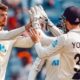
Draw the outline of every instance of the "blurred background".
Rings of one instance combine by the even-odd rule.
[[[58,24],[60,16],[61,16],[66,7],[71,6],[76,6],[80,7],[80,0],[2,0],[2,3],[6,4],[9,8],[8,13],[8,26],[7,24],[6,29],[11,30],[17,28],[26,24],[29,22],[29,18],[28,11],[32,6],[37,5],[42,5],[48,16],[52,22],[56,25]],[[34,48],[33,46],[31,49],[14,48],[13,48],[9,61],[7,69],[6,78],[5,80],[27,80],[27,79],[29,72],[30,69],[32,64],[37,56],[36,52]],[[43,67],[41,71],[41,73],[40,71],[37,77],[36,80],[44,80],[46,71],[45,67]]]

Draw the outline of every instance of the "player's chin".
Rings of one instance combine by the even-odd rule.
[[[0,26],[5,27],[7,25],[5,24],[0,24]]]

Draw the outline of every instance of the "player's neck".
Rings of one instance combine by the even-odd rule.
[[[80,29],[80,25],[75,26],[75,24],[72,29]]]

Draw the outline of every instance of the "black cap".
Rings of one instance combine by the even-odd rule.
[[[79,24],[80,22],[80,8],[73,6],[71,6],[67,8],[66,9],[63,14],[63,17],[67,20],[72,24]]]

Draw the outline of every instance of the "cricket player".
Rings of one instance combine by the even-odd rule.
[[[46,76],[47,74],[46,79],[47,80],[54,80],[52,79],[57,80],[80,80],[80,8],[73,6],[71,6],[67,8],[66,9],[63,14],[63,18],[64,20],[65,26],[69,32],[67,32],[67,33],[57,37],[53,37],[53,40],[50,45],[46,47],[46,48],[41,45],[40,38],[39,34],[37,33],[35,29],[33,29],[29,30],[29,35],[30,35],[32,39],[35,44],[35,48],[39,57],[42,59],[43,58],[47,58],[51,56],[53,56],[59,53],[60,55],[60,61],[56,59],[57,61],[55,62],[52,58],[51,62],[49,62],[47,66],[46,66],[48,70]],[[57,68],[55,71],[55,73],[52,71],[53,65],[59,65],[55,68]],[[38,26],[39,26],[39,24],[37,20],[36,22],[34,20],[33,25],[33,27],[35,22],[37,24],[34,25]],[[53,75],[56,74],[56,78],[53,78]],[[50,66],[51,64],[52,66],[52,67]]]
[[[46,61],[46,66],[49,65],[50,67],[52,67],[51,69],[49,69],[46,67],[46,69],[48,73],[48,70],[51,70],[53,72],[50,75],[52,75],[52,77],[51,80],[56,79],[56,73],[55,72],[57,68],[56,67],[59,66],[59,61],[60,61],[60,54],[58,54],[54,56],[51,56],[46,58],[39,58],[38,56],[35,60],[35,62],[34,61],[31,69],[29,73],[28,80],[35,80],[38,73],[41,69]],[[32,16],[34,16],[35,19],[35,15],[33,15],[33,13],[36,14],[38,16],[39,14],[44,15],[42,16],[43,19],[45,17],[46,19],[48,19],[49,22],[48,22],[48,27],[53,34],[53,36],[59,36],[59,35],[63,34],[62,32],[61,33],[59,29],[56,29],[56,27],[54,28],[54,24],[52,22],[51,23],[46,14],[44,10],[41,6],[37,6],[32,8],[30,12],[32,14]],[[51,63],[52,60],[53,60],[53,62],[57,62],[57,64],[55,64],[52,66],[52,64],[48,64]],[[45,43],[43,46],[45,46],[46,48],[47,44],[49,45],[51,41],[50,42],[47,42],[47,44]],[[55,74],[53,75],[54,72]],[[32,13],[31,12],[32,12]],[[37,13],[37,14],[36,13]],[[53,26],[53,27],[52,26]],[[53,28],[54,28],[54,29]],[[57,61],[58,61],[58,62]],[[48,76],[48,75],[47,76]]]
[[[7,19],[7,7],[3,4],[0,3],[0,80],[5,80],[5,78],[6,70],[9,58],[13,45],[15,47],[20,47],[24,48],[31,47],[33,43],[31,39],[29,38],[31,37],[27,38],[22,36],[16,37],[16,35],[22,34],[21,33],[26,30],[25,27],[23,27],[19,29],[13,30],[9,32],[7,30],[7,32],[3,30],[4,26],[6,25]],[[8,34],[5,36],[3,35]],[[11,36],[15,35],[14,37]],[[30,42],[31,43],[28,42],[29,40]],[[9,38],[6,38],[7,37]],[[10,40],[7,40],[8,39]]]
[[[1,37],[0,42],[0,80],[5,80],[5,78],[6,70],[9,58],[12,48],[15,47],[28,48],[32,47],[34,43],[33,42],[30,37],[18,36],[16,35],[18,35],[24,31],[25,31],[25,27],[23,27],[19,29],[16,29],[16,31],[12,31],[10,34],[10,38],[9,36],[6,40],[5,38],[0,36]],[[3,28],[6,24],[7,19],[7,15],[6,6],[2,4],[0,4],[0,16],[1,14],[0,23],[0,32],[1,34],[5,33],[3,34],[7,33],[7,32],[3,30]],[[44,45],[44,41],[46,44],[47,42],[45,42],[45,41],[46,40],[46,38],[49,43],[51,39],[52,41],[52,38],[47,38],[49,37],[45,35],[42,31],[37,29],[37,30],[41,32],[42,40],[41,41]],[[15,37],[11,37],[14,35],[15,35]],[[54,27],[55,29],[57,28],[55,27]],[[7,37],[6,35],[5,37]]]

